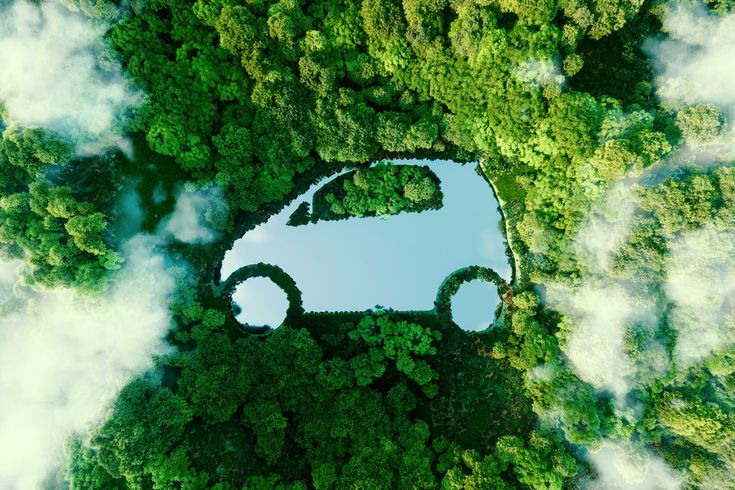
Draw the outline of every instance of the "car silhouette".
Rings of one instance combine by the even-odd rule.
[[[477,279],[492,282],[505,292],[511,271],[501,230],[498,206],[490,185],[472,164],[460,164],[448,161],[403,161],[397,165],[421,164],[428,167],[438,179],[443,198],[443,207],[417,212],[403,212],[393,215],[317,221],[299,220],[305,224],[292,226],[295,216],[314,206],[314,199],[320,189],[334,187],[335,179],[344,179],[344,172],[312,186],[307,192],[236,241],[222,261],[221,277],[228,277],[223,283],[224,294],[234,295],[234,303],[239,303],[236,293],[237,286],[254,277],[267,277],[280,287],[288,297],[287,319],[293,319],[304,312],[365,311],[377,305],[400,311],[436,311],[451,320],[451,311],[442,313],[441,309],[450,309],[449,300],[463,282]],[[250,304],[269,303],[269,298],[251,298]],[[261,325],[245,323],[250,327],[265,327]]]

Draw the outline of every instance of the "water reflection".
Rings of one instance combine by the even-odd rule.
[[[269,326],[275,328],[279,326],[285,318],[288,305],[286,293],[268,278],[256,277],[248,279],[237,286],[231,298],[241,311],[236,312],[236,318],[240,323],[252,326]]]
[[[500,303],[497,288],[494,284],[479,280],[467,282],[462,284],[459,290],[452,299],[452,313],[453,321],[464,330],[476,332],[484,330],[489,327],[493,320],[495,310]]]
[[[304,308],[308,311],[360,311],[380,305],[398,310],[426,310],[432,308],[437,289],[445,277],[456,269],[470,265],[479,265],[493,268],[507,280],[511,274],[500,229],[497,203],[487,182],[476,173],[474,164],[463,165],[445,161],[395,161],[396,164],[427,164],[440,179],[445,203],[441,209],[416,213],[405,213],[387,218],[356,218],[339,221],[323,221],[296,227],[286,226],[287,219],[302,201],[311,201],[312,194],[327,181],[317,184],[279,213],[238,240],[225,256],[222,266],[223,279],[240,266],[261,262],[278,265],[292,276],[303,293]],[[477,312],[494,311],[493,298],[478,298]],[[275,302],[263,297],[260,307],[264,310],[281,308]]]

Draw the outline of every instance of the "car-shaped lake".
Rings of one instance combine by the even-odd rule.
[[[477,165],[442,161],[395,161],[395,164],[427,165],[441,181],[443,205],[440,209],[399,214],[387,217],[365,217],[334,221],[320,221],[299,226],[286,225],[290,216],[303,201],[311,201],[314,194],[326,181],[317,183],[277,214],[244,235],[225,255],[220,276],[225,278],[242,266],[261,262],[278,266],[292,277],[303,294],[303,306],[306,311],[362,311],[378,306],[399,310],[429,310],[433,308],[438,287],[447,276],[458,269],[472,265],[490,267],[508,281],[511,272],[506,253],[497,201],[488,182],[476,171]],[[244,308],[248,323],[277,325],[284,314],[284,297],[272,288],[253,287],[259,283],[247,281],[238,287],[232,299]],[[473,331],[491,313],[499,301],[497,297],[476,296],[464,299],[462,311],[454,311],[455,323]]]

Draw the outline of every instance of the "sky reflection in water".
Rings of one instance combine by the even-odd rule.
[[[437,290],[443,279],[456,269],[470,265],[480,265],[492,268],[509,280],[510,270],[499,225],[500,217],[491,188],[475,171],[476,164],[458,164],[451,161],[395,161],[395,164],[427,164],[440,179],[445,203],[441,209],[419,213],[404,213],[386,218],[356,218],[339,221],[326,221],[295,227],[285,225],[289,216],[302,201],[311,201],[312,194],[330,179],[318,183],[283,210],[239,239],[225,256],[222,266],[222,279],[239,267],[259,262],[277,265],[291,275],[303,293],[305,311],[362,311],[379,305],[397,310],[427,310],[432,308]],[[455,302],[454,319],[464,328],[475,331],[480,323],[487,325],[499,300],[494,286],[479,287],[464,285]],[[251,324],[279,324],[284,314],[282,296],[245,285],[246,293],[235,294],[235,300],[245,310],[240,318]],[[273,319],[258,323],[256,319]]]

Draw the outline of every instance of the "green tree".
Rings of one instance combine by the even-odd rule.
[[[676,124],[681,131],[685,141],[691,146],[696,147],[709,142],[716,138],[723,132],[724,126],[724,117],[720,108],[713,104],[701,104],[699,105],[686,107],[678,111],[676,117]]]
[[[116,400],[111,418],[99,430],[92,444],[100,446],[98,458],[101,464],[114,478],[124,477],[132,484],[158,456],[163,454],[173,447],[183,434],[186,425],[191,419],[192,413],[185,400],[167,389],[153,384],[143,379],[139,379],[126,386]]]

